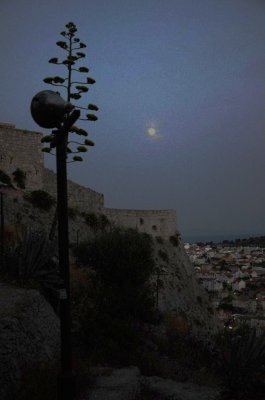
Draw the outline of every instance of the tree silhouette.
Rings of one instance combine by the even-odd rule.
[[[44,82],[50,85],[66,90],[66,100],[71,103],[81,99],[84,94],[88,92],[89,88],[89,85],[93,85],[96,81],[87,75],[90,70],[85,66],[78,66],[79,61],[86,57],[86,54],[79,50],[86,48],[86,46],[76,35],[77,30],[76,25],[72,22],[65,24],[66,30],[60,33],[64,38],[64,40],[57,41],[56,45],[62,49],[67,54],[61,61],[56,57],[50,58],[49,63],[53,64],[60,65],[66,68],[66,77],[59,76],[47,77],[43,79]],[[82,140],[82,142],[74,140],[67,141],[67,155],[73,154],[72,161],[83,161],[82,157],[79,155],[73,155],[86,152],[88,146],[94,146],[94,142],[87,138]],[[84,117],[81,113],[79,120],[84,121],[95,121],[99,118],[93,113],[88,112],[90,111],[98,111],[98,107],[94,104],[89,103],[86,107],[79,106],[74,103],[72,104],[83,113],[87,111]],[[45,147],[41,150],[50,154],[55,146],[55,136],[53,133],[42,138],[42,143],[50,144],[49,147]],[[87,137],[88,135],[86,130],[74,125],[68,131],[82,137]],[[78,73],[86,77],[83,79],[75,78]]]

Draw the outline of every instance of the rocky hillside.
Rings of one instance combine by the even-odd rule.
[[[200,336],[204,336],[215,332],[217,328],[217,323],[206,292],[201,288],[197,282],[193,268],[186,254],[178,234],[167,239],[159,237],[154,237],[154,251],[157,268],[157,274],[153,277],[156,288],[156,299],[158,308],[163,312],[174,314],[175,324],[179,326],[183,333],[191,332],[196,335]],[[5,232],[6,241],[10,243],[15,242],[22,232],[25,227],[31,227],[33,230],[50,232],[53,224],[55,212],[55,202],[48,198],[43,193],[44,201],[36,200],[21,190],[10,188],[5,188],[4,200]],[[69,209],[69,233],[70,243],[73,245],[87,239],[97,229],[104,228],[107,221],[105,216],[86,213],[81,213],[76,209]],[[56,241],[56,230],[54,239]]]
[[[17,391],[21,382],[27,373],[40,365],[45,364],[49,365],[59,360],[60,348],[59,321],[52,308],[37,290],[29,289],[25,289],[7,285],[0,282],[0,357],[1,361],[0,366],[0,398],[3,400],[10,400],[17,397]]]
[[[162,282],[161,287],[158,291],[158,305],[160,310],[164,312],[173,312],[176,319],[175,321],[179,326],[183,333],[187,333],[191,330],[194,335],[203,336],[214,333],[218,328],[218,324],[212,308],[209,301],[208,294],[197,282],[193,267],[184,249],[181,238],[177,244],[170,240],[159,243],[155,239],[155,246],[156,262],[161,272],[158,277]]]

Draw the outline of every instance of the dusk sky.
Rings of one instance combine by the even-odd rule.
[[[138,209],[176,209],[177,223],[182,235],[237,234],[265,234],[265,0],[102,0],[90,1],[44,0],[0,0],[1,44],[1,95],[0,122],[15,123],[18,128],[50,133],[35,124],[30,115],[30,101],[39,90],[54,90],[42,81],[46,76],[63,75],[61,67],[47,63],[50,58],[63,56],[63,52],[55,43],[63,37],[59,35],[67,22],[72,21],[77,25],[79,38],[87,44],[85,64],[90,68],[90,74],[97,82],[78,105],[93,103],[99,105],[98,122],[78,125],[89,129],[89,137],[97,144],[84,155],[84,163],[69,164],[68,174],[71,179],[104,194],[106,207]],[[54,169],[55,159],[51,156],[46,156],[46,166]]]

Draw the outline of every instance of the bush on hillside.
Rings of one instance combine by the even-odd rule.
[[[26,175],[26,173],[19,168],[18,168],[11,174],[13,174],[15,183],[16,183],[19,188],[24,189],[25,189]]]
[[[82,214],[85,219],[86,224],[96,233],[99,230],[103,230],[110,226],[111,225],[109,219],[103,214],[88,213],[84,213]]]
[[[48,193],[46,191],[40,190],[35,190],[37,191],[32,191],[24,195],[24,198],[30,202],[33,206],[46,211],[49,211],[51,208],[56,202],[53,196],[52,196]]]
[[[179,233],[175,233],[177,234],[170,236],[169,241],[170,239],[171,244],[175,247],[179,247],[178,246],[180,242],[180,237]]]
[[[2,170],[0,170],[0,181],[8,186],[12,186],[11,178]]]
[[[84,302],[78,300],[82,307],[82,311],[79,315],[80,321],[80,328],[90,349],[100,358],[111,359],[117,359],[124,364],[129,360],[140,340],[139,328],[142,322],[150,321],[154,314],[154,291],[150,281],[154,268],[152,245],[152,238],[145,234],[141,234],[132,229],[113,228],[108,231],[103,231],[90,242],[81,244],[74,249],[74,253],[81,268],[87,268],[90,273],[89,277],[91,290],[87,290]]]

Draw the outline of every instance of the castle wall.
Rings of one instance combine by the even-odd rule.
[[[41,134],[39,133],[14,128],[16,125],[0,123],[0,170],[2,170],[12,178],[13,178],[12,173],[18,168],[26,173],[26,190],[36,190],[42,188],[43,157],[43,154],[41,150]]]
[[[104,195],[93,190],[80,185],[68,179],[68,203],[69,207],[77,208],[79,211],[84,212],[91,213],[89,212],[97,213],[101,213],[104,206]],[[43,173],[43,189],[52,195],[56,198],[57,197],[56,186],[56,174],[51,170],[44,168]]]
[[[26,173],[26,190],[36,190],[41,189],[48,192],[56,198],[56,174],[51,170],[44,168],[44,159],[42,151],[41,137],[40,133],[17,129],[11,124],[0,123],[0,168],[12,178],[12,173],[18,168]],[[115,224],[127,227],[136,228],[141,232],[145,232],[154,236],[160,236],[167,237],[176,234],[176,212],[173,210],[137,210],[115,209],[104,208],[104,195],[93,190],[80,185],[72,181],[68,180],[68,201],[69,207],[76,208],[81,212],[94,213],[103,213]]]
[[[105,208],[104,213],[111,221],[118,225],[137,229],[141,232],[144,232],[154,236],[168,237],[175,234],[177,230],[176,221],[176,210],[137,210],[119,209],[115,209]]]

